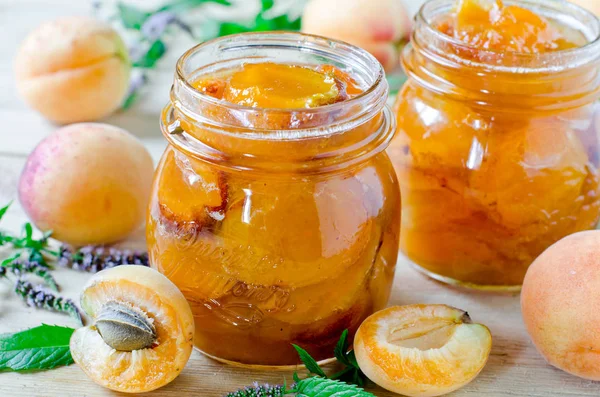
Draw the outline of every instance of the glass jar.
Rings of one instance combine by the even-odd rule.
[[[373,57],[356,47],[318,37],[294,33],[250,33],[219,38],[192,48],[179,59],[170,103],[162,113],[162,131],[169,143],[156,172],[146,232],[152,264],[178,286],[190,303],[196,320],[195,346],[207,355],[222,361],[250,365],[283,366],[299,363],[292,343],[302,346],[319,361],[332,357],[335,344],[345,328],[352,336],[365,317],[387,305],[399,248],[400,194],[395,172],[385,151],[395,131],[394,117],[385,104],[388,90],[383,70]],[[346,101],[316,108],[298,109],[256,109],[226,102],[201,93],[190,84],[200,77],[258,62],[275,62],[298,65],[333,65],[349,74],[365,88],[363,93]]]
[[[528,266],[546,248],[563,237],[575,232],[595,228],[599,217],[598,136],[600,125],[597,101],[600,91],[600,28],[598,19],[590,13],[569,3],[544,0],[504,1],[532,9],[537,13],[573,27],[586,36],[590,43],[580,48],[534,55],[510,52],[497,53],[473,48],[438,31],[434,23],[453,10],[455,0],[434,0],[426,4],[418,15],[412,43],[403,53],[403,65],[409,77],[395,104],[398,132],[388,151],[398,174],[403,195],[401,249],[420,270],[439,281],[486,289],[519,289]]]

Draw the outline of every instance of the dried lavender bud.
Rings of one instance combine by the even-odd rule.
[[[285,395],[285,389],[283,386],[279,385],[272,386],[268,384],[260,385],[256,382],[254,382],[253,386],[246,387],[235,392],[229,393],[223,397],[279,397]]]
[[[42,278],[53,291],[58,291],[58,286],[48,267],[37,262],[22,260],[14,260],[8,263],[3,263],[0,267],[5,273],[9,272],[18,277],[28,274],[33,274]]]
[[[27,281],[21,279],[17,281],[14,292],[21,297],[28,306],[32,307],[41,308],[47,310],[66,313],[75,318],[82,324],[82,318],[78,309],[72,300],[62,297],[58,297],[40,285],[34,285]]]
[[[77,270],[94,273],[104,269],[111,268],[117,266],[129,264],[134,265],[149,266],[149,261],[148,254],[145,252],[93,246],[85,246],[74,252],[70,247],[63,245],[59,250],[57,262],[59,266],[68,267]]]

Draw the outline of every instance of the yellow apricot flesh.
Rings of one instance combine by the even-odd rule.
[[[96,327],[92,325],[76,330],[71,338],[70,349],[74,360],[93,381],[109,389],[122,392],[135,393],[151,391],[167,384],[177,377],[188,361],[193,347],[194,325],[192,312],[182,293],[165,276],[150,268],[133,265],[125,265],[99,272],[91,278],[83,290],[81,298],[81,307],[94,321],[107,303],[116,302],[133,307],[143,312],[151,321],[157,336],[156,343],[152,347],[130,351],[118,351],[106,343]]]

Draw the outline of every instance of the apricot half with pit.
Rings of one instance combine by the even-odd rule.
[[[98,272],[84,288],[81,298],[81,307],[93,319],[93,324],[75,331],[70,342],[71,353],[74,360],[90,378],[100,385],[116,391],[134,393],[151,391],[167,384],[177,377],[188,361],[193,347],[194,324],[192,312],[183,295],[172,282],[155,270],[143,266],[125,265]]]
[[[387,308],[372,315],[364,321],[357,332],[354,343],[355,354],[360,368],[373,382],[386,389],[399,394],[415,397],[437,396],[452,392],[465,385],[475,378],[483,368],[490,354],[492,342],[491,334],[488,328],[480,324],[474,324],[466,312],[446,305],[406,305]]]

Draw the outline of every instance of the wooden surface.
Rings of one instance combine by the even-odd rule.
[[[474,320],[486,324],[493,333],[494,343],[489,363],[475,381],[453,394],[454,397],[467,396],[600,396],[600,384],[579,379],[548,366],[534,348],[526,335],[520,315],[518,296],[471,292],[446,287],[427,279],[409,268],[406,260],[400,259],[391,304],[426,303],[444,303],[468,310]],[[89,3],[82,1],[0,0],[0,126],[0,205],[16,197],[16,184],[26,156],[38,142],[55,128],[25,106],[16,96],[13,82],[11,62],[19,42],[26,33],[42,21],[64,14],[87,14]],[[150,394],[154,396],[219,396],[255,381],[276,383],[282,381],[284,375],[290,380],[289,373],[249,371],[222,365],[194,352],[191,359],[179,378],[166,387]],[[171,50],[170,54],[151,75],[151,86],[141,102],[128,112],[115,115],[105,121],[126,128],[144,141],[156,160],[165,146],[158,128],[158,112],[166,102],[175,60],[182,51],[194,43],[182,38]],[[24,374],[0,373],[0,396],[103,396],[118,395],[102,388],[86,378],[76,365],[50,371]],[[43,323],[76,326],[68,317],[28,308],[10,292],[11,284],[0,280],[0,333],[17,331]],[[55,273],[65,295],[78,300],[79,289],[89,275],[68,270],[60,270]],[[16,231],[27,218],[16,201],[0,227]],[[141,233],[126,244],[144,246]],[[395,395],[373,387],[374,395],[385,397]]]

